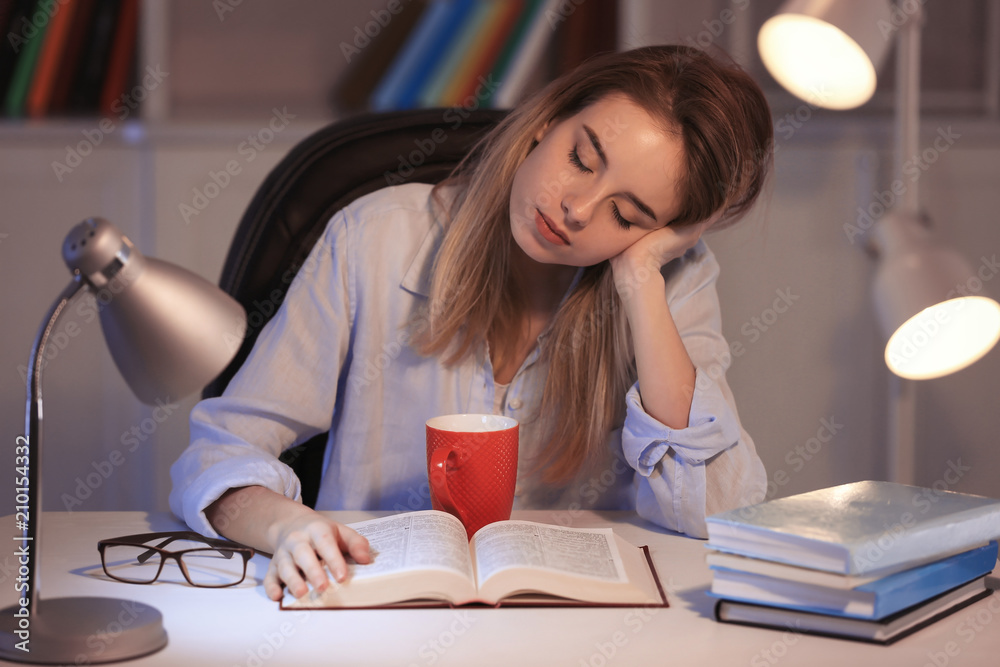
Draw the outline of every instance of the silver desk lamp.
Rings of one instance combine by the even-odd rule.
[[[147,405],[164,396],[179,397],[198,390],[218,375],[235,356],[245,331],[246,315],[240,304],[205,279],[171,264],[143,256],[115,226],[101,218],[90,218],[73,227],[63,243],[63,256],[74,277],[50,309],[33,343],[27,374],[26,436],[17,440],[18,467],[16,527],[22,532],[13,542],[19,561],[19,601],[0,611],[0,659],[16,662],[74,664],[118,661],[152,653],[168,643],[160,612],[150,606],[129,600],[98,597],[40,598],[38,565],[40,556],[42,408],[41,377],[47,342],[61,314],[80,291],[90,289],[97,297],[103,332],[116,365],[135,395]],[[95,642],[92,638],[108,632],[114,631],[114,640]],[[121,623],[123,613],[129,616],[129,623]]]

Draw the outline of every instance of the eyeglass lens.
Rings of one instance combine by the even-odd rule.
[[[186,540],[170,541],[167,550],[173,552],[185,551],[179,555],[191,583],[197,586],[214,587],[232,585],[239,582],[244,576],[245,562],[240,554],[224,548],[219,549],[208,547],[202,542]],[[146,545],[106,545],[104,555],[104,563],[108,574],[121,580],[137,583],[149,583],[155,580],[185,582],[183,574],[176,566],[176,559],[149,549],[157,542],[151,542]],[[157,577],[164,558],[162,573]]]

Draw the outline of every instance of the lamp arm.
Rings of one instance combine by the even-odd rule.
[[[29,587],[28,614],[35,614],[38,608],[39,590],[38,562],[40,551],[40,534],[41,504],[40,471],[42,456],[42,436],[43,406],[41,384],[45,348],[60,316],[73,297],[87,286],[84,281],[76,277],[67,285],[51,307],[34,340],[31,350],[26,379],[27,393],[25,427],[28,461],[27,518],[16,523],[22,530],[21,543],[28,556],[26,581]]]
[[[897,35],[896,68],[897,88],[895,102],[895,136],[894,177],[906,185],[896,209],[915,217],[920,213],[918,181],[905,182],[904,165],[919,153],[920,121],[920,87],[921,35],[924,19],[923,10],[918,2],[905,10],[910,14]]]
[[[920,84],[921,40],[924,17],[922,8],[918,2],[908,9],[910,14],[897,36],[895,119],[894,177],[906,185],[897,205],[897,211],[917,219],[920,214],[918,180],[904,181],[904,167],[919,151],[920,123]],[[892,375],[889,381],[888,466],[889,480],[909,484],[915,483],[916,435],[916,388],[912,381]]]

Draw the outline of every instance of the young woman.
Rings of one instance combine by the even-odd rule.
[[[556,81],[510,114],[476,149],[451,179],[437,187],[414,183],[374,192],[335,215],[246,362],[223,396],[201,402],[191,413],[191,444],[173,468],[172,509],[195,529],[211,536],[218,533],[274,554],[264,584],[269,597],[280,598],[283,583],[296,596],[346,575],[345,552],[361,563],[370,559],[365,539],[300,503],[297,477],[276,458],[282,450],[329,428],[330,438],[317,509],[411,509],[429,508],[423,423],[437,414],[497,411],[521,422],[516,508],[629,509],[668,528],[704,538],[706,515],[761,499],[765,483],[764,469],[738,418],[724,375],[728,358],[715,287],[719,267],[700,237],[706,229],[730,223],[746,212],[759,194],[769,168],[772,136],[769,108],[758,86],[740,69],[695,49],[663,46],[601,56]]]

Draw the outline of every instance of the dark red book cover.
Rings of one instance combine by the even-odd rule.
[[[120,99],[125,92],[129,82],[136,50],[139,14],[139,0],[121,0],[110,53],[99,100],[99,110],[102,115],[110,116],[114,114],[114,102]]]

